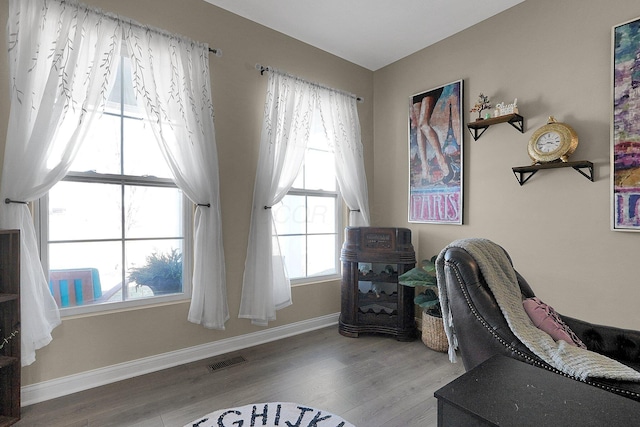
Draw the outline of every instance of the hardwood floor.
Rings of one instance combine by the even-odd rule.
[[[145,427],[182,426],[218,409],[272,401],[294,402],[325,410],[341,416],[358,427],[385,427],[436,426],[437,414],[434,392],[464,372],[463,363],[450,364],[446,353],[431,351],[419,339],[412,342],[399,342],[389,336],[363,335],[358,338],[347,338],[340,335],[335,326],[311,332],[221,356],[187,364],[22,408],[22,419],[16,426],[78,427],[85,426],[130,426]],[[220,362],[224,366],[229,359],[242,356],[245,361],[211,371],[208,366]]]

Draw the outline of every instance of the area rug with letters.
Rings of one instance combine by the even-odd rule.
[[[356,427],[338,416],[326,411],[294,403],[284,402],[272,402],[268,403],[251,404],[240,407],[218,410],[210,413],[201,418],[186,425],[183,427],[239,427],[243,426],[290,427]]]

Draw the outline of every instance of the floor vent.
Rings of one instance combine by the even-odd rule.
[[[211,364],[207,366],[209,372],[213,372],[221,369],[240,364],[246,362],[246,359],[242,356],[238,356],[228,359],[224,360]]]

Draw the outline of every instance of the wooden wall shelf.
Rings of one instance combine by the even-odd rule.
[[[493,125],[501,123],[509,123],[513,127],[522,133],[524,133],[524,117],[518,114],[514,113],[493,118],[477,120],[473,122],[468,123],[467,126],[473,138],[477,141],[487,128]]]
[[[539,164],[528,166],[513,167],[512,169],[515,176],[521,186],[525,183],[536,173],[540,170],[570,167],[572,168],[588,179],[592,182],[594,181],[593,174],[593,163],[589,161],[581,161],[565,162],[560,161],[556,162]]]

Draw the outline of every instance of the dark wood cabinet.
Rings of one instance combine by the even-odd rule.
[[[0,427],[8,426],[17,422],[20,418],[20,389],[21,385],[20,332],[20,238],[18,230],[0,230],[0,347],[0,407]]]
[[[414,339],[416,335],[414,296],[414,288],[398,285],[398,276],[409,270],[415,266],[415,254],[411,241],[411,231],[405,228],[349,227],[345,231],[345,241],[341,252],[342,270],[341,311],[339,331],[343,336],[358,337],[360,333],[380,333],[393,335],[400,341],[409,341]]]

